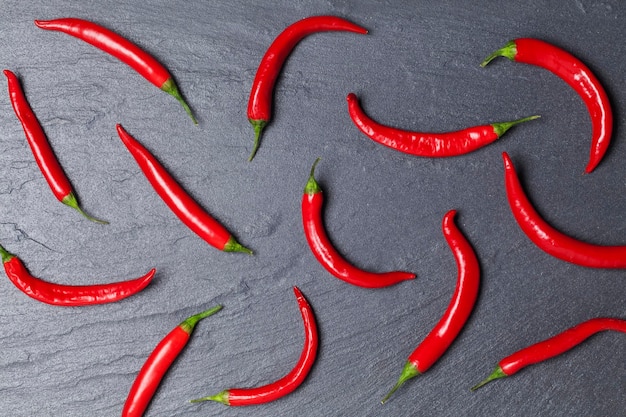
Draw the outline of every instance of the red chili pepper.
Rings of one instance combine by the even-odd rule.
[[[521,229],[535,245],[547,253],[555,257],[578,265],[595,268],[626,268],[626,246],[608,246],[596,245],[580,241],[566,235],[555,229],[540,217],[525,194],[510,157],[505,151],[503,155],[505,171],[505,184],[507,196],[512,212]]]
[[[139,372],[131,388],[122,412],[122,417],[137,417],[142,416],[158,387],[163,377],[182,350],[186,345],[197,323],[201,320],[214,314],[223,308],[220,304],[210,309],[187,318],[163,338],[157,345],[149,356]]]
[[[496,379],[511,376],[527,366],[541,362],[559,355],[573,348],[598,332],[610,330],[626,333],[626,320],[610,318],[594,318],[579,324],[563,332],[552,337],[522,349],[508,356],[500,361],[497,367],[490,376],[470,389],[473,391]]]
[[[192,400],[190,402],[215,401],[231,406],[236,406],[255,405],[270,402],[283,397],[289,394],[299,387],[306,378],[316,359],[318,344],[318,333],[315,318],[312,310],[306,299],[297,287],[293,288],[302,317],[305,333],[305,339],[303,349],[296,365],[289,373],[282,378],[272,383],[262,386],[254,388],[235,388],[223,391],[215,395]]]
[[[209,244],[224,252],[237,252],[252,253],[249,249],[238,243],[232,235],[217,221],[202,208],[171,176],[152,154],[118,124],[117,129],[119,136],[137,162],[139,166],[157,193],[180,220]]]
[[[309,178],[304,190],[302,201],[302,213],[304,232],[308,243],[315,257],[325,269],[337,278],[354,285],[369,288],[378,288],[393,285],[402,281],[416,278],[414,273],[399,271],[376,273],[362,270],[352,265],[341,256],[333,246],[328,237],[324,228],[322,216],[323,195],[322,190],[314,178],[314,170],[320,159],[318,158],[312,166]]]
[[[607,95],[601,84],[592,71],[577,58],[562,49],[543,41],[529,38],[521,38],[510,41],[502,48],[489,55],[480,65],[484,67],[495,58],[500,56],[508,58],[512,61],[524,63],[547,69],[559,77],[578,93],[585,103],[591,117],[592,129],[592,141],[589,161],[585,170],[586,174],[592,172],[601,161],[609,145],[611,138],[613,123],[612,109]]]
[[[195,124],[198,124],[190,108],[182,96],[175,82],[165,67],[152,56],[130,41],[106,28],[89,21],[75,18],[63,18],[49,21],[35,20],[35,25],[42,29],[62,32],[82,40],[104,51],[130,66],[148,81],[178,100]]]
[[[12,72],[4,69],[4,73],[8,80],[8,90],[12,106],[17,117],[21,123],[27,140],[33,154],[36,162],[56,198],[64,204],[76,210],[88,219],[97,223],[105,224],[109,223],[90,216],[83,211],[79,205],[75,194],[69,181],[57,159],[44,132],[26,98],[16,75]]]
[[[264,55],[257,70],[253,83],[249,99],[247,112],[248,118],[254,129],[255,133],[254,148],[249,158],[250,162],[254,157],[260,143],[261,132],[271,119],[274,85],[287,58],[298,42],[308,35],[318,32],[329,31],[344,31],[367,35],[368,30],[344,19],[333,16],[315,16],[302,19],[292,24],[276,37]]]
[[[455,210],[451,210],[443,217],[443,234],[456,260],[458,271],[457,283],[451,302],[440,320],[426,337],[410,355],[396,384],[381,402],[386,402],[395,391],[407,381],[425,372],[441,357],[456,338],[462,329],[472,311],[477,298],[480,280],[480,269],[477,257],[471,245],[454,223]]]
[[[427,157],[450,157],[469,153],[490,144],[499,138],[512,127],[520,123],[536,119],[541,116],[531,116],[513,121],[496,123],[468,128],[458,131],[439,133],[428,133],[404,130],[379,124],[367,115],[360,106],[358,98],[354,93],[350,93],[347,97],[349,115],[356,126],[367,136],[376,142],[398,151],[416,156]]]
[[[10,253],[0,246],[0,255],[8,278],[20,291],[32,298],[45,303],[58,306],[79,306],[110,303],[126,298],[137,293],[145,288],[151,281],[156,271],[154,268],[145,275],[136,279],[107,284],[85,285],[64,285],[47,282],[31,275],[18,257]]]

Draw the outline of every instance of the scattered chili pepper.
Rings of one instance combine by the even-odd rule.
[[[108,222],[97,219],[85,213],[79,205],[76,196],[68,179],[56,157],[44,132],[24,94],[18,78],[14,73],[8,70],[3,70],[4,73],[8,80],[8,90],[12,106],[17,117],[21,123],[27,140],[33,154],[36,162],[56,198],[64,204],[75,209],[86,218],[97,223],[103,224],[107,224]]]
[[[438,133],[428,133],[404,130],[383,125],[371,119],[363,110],[360,105],[357,96],[351,92],[347,97],[349,115],[356,126],[367,136],[376,142],[398,151],[416,156],[427,157],[450,157],[469,153],[490,144],[499,138],[512,127],[520,123],[536,119],[541,117],[537,115],[523,118],[514,121],[502,122],[468,128],[458,131]]]
[[[626,320],[611,318],[594,318],[581,323],[550,338],[534,344],[520,350],[512,354],[501,360],[496,368],[491,375],[470,389],[475,392],[475,390],[494,380],[512,375],[516,373],[527,366],[541,362],[559,355],[568,351],[598,332],[610,330],[626,333]]]
[[[341,256],[333,246],[328,237],[324,228],[322,216],[323,194],[321,188],[314,178],[314,170],[320,159],[319,157],[312,166],[309,178],[304,190],[302,201],[302,213],[304,232],[308,243],[315,257],[325,269],[337,278],[354,285],[369,288],[378,288],[393,285],[405,280],[415,279],[415,274],[401,271],[378,273],[371,272],[360,269],[352,265]]]
[[[578,240],[566,235],[550,226],[537,212],[524,192],[510,157],[504,151],[503,156],[505,172],[505,183],[507,198],[513,214],[519,226],[532,242],[545,252],[557,258],[582,266],[597,268],[626,268],[626,246],[606,246],[592,244]]]
[[[238,243],[232,235],[217,221],[210,215],[183,189],[150,152],[118,124],[117,129],[119,136],[137,162],[139,166],[157,193],[180,220],[209,244],[224,252],[241,252],[252,254],[251,250]]]
[[[316,359],[318,344],[318,335],[315,317],[311,308],[305,297],[297,287],[293,288],[303,321],[305,336],[304,346],[299,359],[294,368],[286,375],[282,378],[276,381],[266,385],[254,388],[235,388],[223,391],[215,395],[192,400],[191,402],[215,401],[231,406],[237,406],[256,405],[273,401],[289,394],[299,387],[306,378]]]
[[[255,136],[253,150],[249,158],[249,162],[254,158],[260,143],[261,132],[271,119],[274,85],[287,58],[295,46],[305,37],[313,33],[327,31],[346,31],[361,34],[367,34],[368,30],[344,19],[333,16],[314,16],[305,18],[290,25],[274,40],[264,55],[257,70],[253,83],[248,104],[247,116],[255,131]]]
[[[515,62],[525,63],[547,69],[559,77],[578,93],[585,103],[590,114],[592,126],[592,141],[589,162],[585,169],[586,174],[592,172],[601,161],[609,145],[611,138],[613,123],[612,111],[609,99],[603,87],[592,71],[579,60],[568,52],[544,41],[530,38],[520,38],[508,42],[505,46],[489,55],[481,64],[482,68],[494,59],[501,56]]]
[[[144,289],[151,281],[156,271],[154,268],[145,275],[135,279],[107,284],[85,285],[64,285],[47,282],[31,275],[19,258],[0,246],[0,255],[8,278],[17,288],[30,297],[44,303],[59,306],[80,306],[109,303],[123,299],[135,294]]]
[[[410,355],[396,384],[388,394],[383,398],[382,403],[386,402],[395,391],[407,381],[427,371],[445,352],[455,339],[462,329],[472,311],[477,298],[480,280],[480,269],[477,257],[471,245],[454,223],[455,210],[451,210],[444,215],[442,227],[444,236],[456,260],[458,271],[457,283],[452,299],[443,316],[427,336]]]
[[[122,417],[139,417],[143,415],[159,385],[165,374],[188,342],[193,331],[197,323],[201,320],[214,314],[223,308],[220,304],[210,309],[187,318],[163,338],[157,345],[149,356],[139,372],[130,390],[122,412]]]
[[[152,56],[135,44],[116,33],[93,22],[75,18],[62,18],[48,21],[40,20],[35,20],[35,25],[42,29],[57,31],[67,34],[82,40],[111,55],[130,66],[142,76],[157,87],[176,98],[196,125],[197,122],[190,108],[182,96],[175,82],[165,67]]]

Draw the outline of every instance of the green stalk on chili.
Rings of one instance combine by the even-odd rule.
[[[527,366],[541,362],[562,354],[573,348],[598,332],[610,330],[619,332],[626,333],[626,320],[611,318],[594,318],[581,323],[552,337],[524,348],[502,359],[491,375],[470,389],[473,391],[494,380],[512,375],[516,373]]]
[[[22,292],[35,300],[52,305],[61,306],[80,306],[109,303],[121,300],[137,293],[145,288],[151,281],[156,271],[154,268],[145,275],[137,279],[106,284],[86,285],[65,285],[47,282],[33,276],[28,271],[20,259],[0,246],[0,254],[6,274],[11,282]]]
[[[214,395],[192,400],[191,402],[215,401],[231,406],[238,406],[255,405],[270,402],[288,395],[301,385],[309,373],[316,359],[318,346],[318,332],[315,317],[309,304],[300,290],[295,286],[293,289],[302,318],[305,332],[305,339],[303,349],[296,365],[289,373],[282,378],[269,384],[253,388],[235,388],[226,390]]]
[[[214,314],[222,309],[221,304],[217,306],[189,317],[182,322],[163,338],[157,345],[149,356],[139,372],[130,390],[122,412],[122,417],[139,417],[143,415],[154,395],[162,379],[172,364],[174,362],[188,342],[193,331],[199,321]]]
[[[464,326],[472,311],[477,298],[480,280],[480,269],[477,257],[470,243],[454,223],[455,210],[451,210],[444,215],[442,227],[444,236],[455,258],[458,271],[457,282],[453,297],[441,319],[426,337],[410,355],[396,384],[381,402],[385,403],[395,391],[407,381],[424,373],[441,357],[456,338]]]
[[[164,66],[158,62],[155,58],[127,39],[93,22],[75,18],[62,18],[48,21],[40,20],[35,20],[35,25],[42,29],[58,31],[80,39],[113,56],[131,67],[147,80],[162,90],[176,98],[195,124],[198,124],[189,106],[184,99],[172,77]]]
[[[76,210],[87,219],[100,224],[107,224],[108,222],[94,218],[83,211],[79,204],[70,182],[56,157],[44,132],[24,94],[18,78],[14,73],[8,70],[3,70],[8,82],[8,90],[11,103],[15,113],[23,128],[28,143],[38,166],[55,197],[64,204]]]

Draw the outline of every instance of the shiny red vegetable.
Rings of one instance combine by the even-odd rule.
[[[534,244],[547,253],[562,260],[582,266],[597,268],[626,268],[626,246],[606,246],[592,244],[578,240],[566,235],[550,226],[539,214],[535,209],[524,192],[512,162],[507,153],[503,153],[505,173],[505,183],[507,198],[513,214],[519,226]]]
[[[137,162],[139,166],[157,193],[180,220],[205,241],[218,249],[227,252],[237,252],[252,253],[249,249],[237,242],[230,232],[202,208],[176,181],[165,169],[152,154],[118,124],[117,131],[120,138]]]
[[[360,269],[352,265],[341,256],[333,246],[328,237],[325,230],[322,217],[323,195],[321,188],[314,178],[314,171],[319,159],[313,164],[308,181],[305,187],[302,199],[302,214],[304,233],[310,248],[316,258],[325,269],[337,278],[354,285],[369,288],[378,288],[393,285],[405,280],[415,279],[415,274],[401,271],[378,273],[371,272]]]
[[[175,82],[165,67],[152,56],[133,43],[121,36],[93,22],[75,18],[63,18],[48,21],[40,20],[35,20],[35,24],[42,29],[57,31],[76,37],[110,54],[131,67],[151,83],[176,98],[196,125],[197,123],[190,108],[182,96]]]
[[[179,355],[188,342],[193,331],[197,323],[201,320],[214,314],[223,308],[220,304],[210,309],[187,318],[163,338],[157,345],[149,356],[139,372],[130,390],[122,412],[122,417],[139,417],[143,415],[154,395],[162,379],[172,364]]]
[[[585,169],[586,174],[592,172],[601,161],[610,143],[613,125],[612,109],[607,94],[599,81],[589,68],[577,58],[568,52],[544,41],[530,38],[520,38],[508,42],[505,46],[489,55],[480,65],[484,67],[496,57],[505,57],[513,61],[533,65],[549,70],[563,80],[581,96],[591,117],[592,129],[592,140],[589,161]]]
[[[581,323],[567,330],[552,337],[522,349],[512,354],[501,360],[496,368],[490,376],[470,389],[473,391],[496,379],[511,376],[527,366],[541,362],[559,355],[568,351],[598,332],[610,330],[626,333],[626,320],[611,318],[594,318]]]
[[[12,72],[8,70],[3,70],[8,82],[8,88],[11,104],[18,119],[21,123],[27,140],[36,162],[55,197],[64,204],[75,209],[85,217],[90,220],[98,223],[105,224],[108,222],[97,219],[85,213],[79,205],[75,194],[69,180],[57,159],[43,130],[25,96],[17,76]]]
[[[426,337],[410,355],[396,384],[388,394],[383,398],[382,403],[386,402],[395,391],[407,381],[425,372],[441,357],[456,338],[464,326],[472,311],[478,294],[480,279],[480,269],[477,257],[471,245],[454,223],[455,210],[451,210],[444,215],[442,227],[444,236],[455,258],[458,270],[457,282],[453,297],[441,319]]]
[[[136,279],[106,284],[84,285],[65,285],[52,283],[44,281],[31,275],[18,257],[10,253],[0,246],[0,254],[6,274],[11,282],[22,292],[32,298],[41,302],[58,306],[80,306],[109,303],[121,300],[137,293],[145,288],[151,281],[156,271],[154,268],[145,275]]]
[[[264,55],[257,70],[253,83],[248,103],[247,116],[255,131],[254,147],[249,160],[254,158],[260,143],[261,132],[271,119],[273,95],[275,83],[287,58],[295,46],[305,37],[313,33],[327,31],[344,31],[362,34],[366,34],[367,30],[342,18],[331,16],[313,16],[298,21],[289,26],[276,37]]]
[[[318,347],[318,332],[315,317],[311,308],[305,297],[298,288],[294,287],[294,292],[302,318],[305,332],[305,342],[299,360],[293,369],[281,379],[263,386],[252,388],[234,388],[223,391],[215,395],[192,400],[191,402],[215,401],[231,406],[238,406],[257,405],[273,401],[288,395],[301,385],[306,378],[315,361]]]
[[[451,157],[469,153],[490,144],[499,138],[512,127],[520,123],[536,119],[540,116],[531,116],[513,121],[496,123],[472,127],[458,131],[438,133],[429,133],[404,130],[380,124],[369,117],[363,110],[355,93],[350,93],[347,97],[349,115],[360,131],[376,142],[398,151],[416,156],[427,157]]]

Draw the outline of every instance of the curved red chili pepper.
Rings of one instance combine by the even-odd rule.
[[[260,143],[261,132],[271,119],[274,85],[287,58],[298,42],[308,35],[318,32],[329,31],[344,31],[367,35],[368,30],[344,19],[333,16],[314,16],[303,19],[292,24],[276,37],[264,55],[257,70],[252,86],[248,104],[247,116],[255,131],[255,137],[253,150],[249,158],[250,162],[254,157]]]
[[[383,398],[382,403],[386,402],[395,391],[407,381],[427,371],[445,352],[463,328],[473,309],[478,293],[480,281],[480,269],[477,257],[471,245],[454,223],[455,210],[451,210],[444,216],[442,226],[444,236],[456,260],[458,271],[458,276],[455,291],[450,303],[442,317],[436,325],[426,337],[410,355],[396,384],[388,394]]]
[[[581,323],[567,330],[552,337],[524,348],[506,357],[500,361],[497,367],[490,376],[470,389],[473,391],[496,379],[511,376],[527,366],[541,362],[559,355],[573,348],[598,332],[610,330],[626,333],[626,320],[610,318],[594,318]]]
[[[36,162],[55,197],[64,204],[76,210],[88,219],[97,223],[106,224],[109,223],[90,216],[82,210],[78,203],[76,196],[68,179],[57,159],[44,132],[26,98],[22,89],[18,78],[14,73],[8,70],[3,70],[8,82],[8,90],[11,103],[15,113],[23,128],[27,140],[33,154]]]
[[[18,257],[10,253],[0,246],[0,255],[8,278],[20,291],[32,298],[41,302],[58,306],[80,306],[109,303],[123,299],[135,294],[144,289],[151,281],[156,271],[154,268],[145,275],[136,279],[106,284],[86,285],[68,285],[56,284],[44,281],[31,275]]]
[[[505,151],[503,155],[505,174],[505,184],[508,201],[515,219],[522,230],[534,244],[547,253],[557,258],[582,266],[597,268],[626,268],[626,246],[608,246],[596,245],[580,241],[566,235],[550,226],[546,221],[541,218],[525,194],[510,157]]]
[[[116,128],[120,138],[137,162],[139,166],[157,193],[180,220],[194,232],[208,243],[220,250],[227,252],[242,252],[252,254],[250,250],[237,242],[230,232],[209,214],[183,189],[150,152],[118,124]]]
[[[383,125],[370,118],[363,110],[360,105],[357,96],[351,92],[347,97],[349,115],[360,131],[376,142],[395,150],[415,156],[428,157],[450,157],[469,153],[490,144],[499,138],[512,127],[520,123],[536,119],[541,116],[532,116],[512,121],[496,123],[468,128],[458,131],[439,133],[428,133],[404,130]]]
[[[609,145],[611,138],[613,123],[612,109],[607,94],[599,81],[589,68],[568,52],[544,41],[530,38],[521,38],[510,41],[502,48],[489,55],[480,65],[484,67],[495,58],[500,56],[508,58],[512,61],[524,63],[547,69],[559,77],[578,93],[583,100],[590,114],[592,126],[592,141],[589,162],[585,169],[586,174],[592,172],[601,161]]]
[[[75,18],[63,18],[48,21],[40,20],[35,20],[35,25],[42,29],[62,32],[82,40],[111,55],[130,66],[142,76],[157,87],[171,95],[178,100],[195,124],[198,124],[190,108],[182,96],[175,82],[165,67],[152,56],[130,41],[106,28],[89,21]]]
[[[172,364],[186,345],[197,323],[201,320],[214,314],[223,308],[220,304],[210,309],[187,318],[163,338],[157,345],[149,356],[139,372],[130,390],[122,412],[122,417],[138,417],[143,416],[144,412],[148,406],[162,379]]]
[[[215,395],[192,400],[190,402],[215,401],[231,406],[238,406],[255,405],[270,402],[283,397],[289,394],[299,387],[306,378],[315,361],[318,347],[318,336],[317,327],[314,314],[309,304],[304,296],[298,288],[293,288],[302,317],[305,333],[305,339],[303,349],[296,365],[289,373],[282,378],[272,383],[263,386],[252,388],[236,388],[225,390]]]
[[[308,243],[315,257],[325,269],[337,278],[354,285],[369,288],[378,288],[393,285],[405,280],[415,279],[415,274],[401,271],[378,273],[371,272],[360,269],[352,265],[341,256],[333,246],[328,237],[324,228],[322,216],[323,194],[321,189],[314,177],[314,171],[319,159],[313,164],[308,181],[305,187],[302,199],[302,213],[304,232]]]

